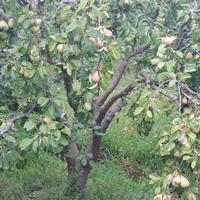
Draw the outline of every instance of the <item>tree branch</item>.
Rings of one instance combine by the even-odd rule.
[[[134,88],[133,84],[129,84],[129,85],[119,92],[113,95],[109,101],[104,105],[100,107],[99,112],[96,113],[95,120],[97,124],[99,124],[105,116],[110,107],[115,103],[118,99],[128,95],[133,89]]]
[[[60,76],[62,76],[63,80],[64,80],[64,84],[67,95],[68,101],[70,106],[74,111],[75,112],[77,108],[76,105],[72,99],[70,95],[73,89],[72,86],[73,81],[71,77],[70,75],[69,77],[69,75],[65,69],[63,69],[63,65],[62,63],[59,63],[55,64],[55,65],[60,68],[62,72]]]
[[[32,0],[30,4],[32,10],[38,9],[39,4],[39,0]]]
[[[15,115],[9,119],[5,122],[3,124],[0,129],[0,136],[4,136],[3,135],[11,130],[13,124],[17,121],[27,117],[36,109],[37,105],[36,101],[35,103],[34,101],[30,106],[27,112],[21,115]]]
[[[117,86],[119,83],[126,68],[130,59],[135,56],[142,53],[148,48],[151,46],[148,44],[143,44],[138,46],[134,49],[133,53],[128,56],[124,59],[122,59],[120,60],[118,69],[113,78],[109,86],[104,92],[102,95],[98,96],[96,101],[95,104],[97,108],[103,104],[107,98],[113,91]]]
[[[155,79],[152,79],[149,74],[145,71],[144,70],[140,72],[140,75],[145,79],[143,80],[147,83],[151,83],[150,84],[152,88],[152,89],[160,91],[158,92],[162,94],[165,96],[174,101],[177,101],[178,99],[178,97],[176,95],[172,94],[166,94],[163,90],[162,91],[156,83]]]
[[[192,20],[191,15],[190,13],[189,15],[189,19],[185,22],[182,24],[181,25],[179,29],[177,38],[174,43],[173,45],[173,49],[177,51],[178,50],[182,47],[183,41],[188,37],[188,33],[189,31],[187,29]]]

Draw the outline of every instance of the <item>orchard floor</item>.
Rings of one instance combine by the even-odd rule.
[[[100,154],[99,162],[96,164],[89,177],[85,191],[83,196],[81,197],[69,189],[67,181],[67,169],[66,164],[62,162],[57,158],[52,156],[45,152],[41,152],[39,156],[29,155],[25,167],[0,173],[0,200],[151,200],[154,194],[154,190],[153,186],[149,184],[148,174],[161,171],[163,167],[161,158],[155,156],[155,150],[156,132],[159,132],[159,125],[156,125],[147,136],[142,135],[137,133],[135,128],[130,128],[132,121],[126,120],[119,122],[116,119],[112,124],[108,132],[103,141],[103,145]]]

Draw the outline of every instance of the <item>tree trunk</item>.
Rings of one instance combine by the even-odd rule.
[[[76,184],[76,188],[81,192],[83,192],[84,188],[85,188],[88,176],[92,168],[88,161],[87,164],[81,168],[80,172],[79,172]],[[87,155],[88,153],[92,153],[93,157],[92,159],[95,163],[97,160],[98,156],[102,139],[102,136],[94,135],[92,137],[92,141],[88,146],[87,150],[86,151],[86,158],[87,160]]]

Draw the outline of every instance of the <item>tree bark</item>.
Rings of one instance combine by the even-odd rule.
[[[78,178],[76,184],[77,189],[81,192],[84,190],[88,176],[92,168],[92,167],[89,163],[88,161],[87,164],[81,168],[80,173],[79,171]],[[85,151],[88,153],[92,153],[93,157],[92,161],[96,162],[98,157],[99,152],[102,140],[102,136],[97,135],[93,135],[92,138],[92,142],[88,145],[88,149]]]

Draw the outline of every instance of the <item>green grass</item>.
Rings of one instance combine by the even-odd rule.
[[[151,153],[154,149],[155,141],[152,137],[156,134],[155,132],[147,136],[142,136],[138,134],[134,128],[130,128],[133,122],[124,116],[122,116],[123,120],[121,121],[114,120],[103,141],[101,153],[107,155],[107,157],[101,157],[100,162],[96,164],[89,177],[84,196],[82,197],[70,190],[67,180],[67,167],[65,163],[47,153],[41,152],[38,159],[36,156],[30,154],[28,158],[27,163],[24,168],[18,169],[13,169],[0,174],[0,200],[7,200],[7,196],[12,192],[12,197],[8,197],[11,199],[36,200],[106,200],[148,200],[152,198],[153,194],[153,188],[149,185],[147,175],[156,169],[152,168],[161,161]],[[122,159],[128,157],[133,169],[138,169],[144,174],[140,177],[128,177]],[[154,130],[159,131],[158,126]]]

